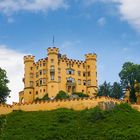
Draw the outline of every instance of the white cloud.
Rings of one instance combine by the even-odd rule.
[[[104,17],[100,17],[102,18],[99,18],[97,22],[100,27],[101,25],[101,27],[105,25],[106,23],[106,18]]]
[[[118,11],[115,11],[120,14],[120,18],[126,21],[133,27],[138,31],[140,31],[140,0],[83,0],[86,5],[90,5],[95,3],[96,2],[111,3],[116,5]]]
[[[15,12],[22,11],[26,11],[35,12],[42,11],[47,12],[49,10],[56,10],[60,8],[67,8],[68,6],[65,1],[66,0],[0,0],[0,11],[5,14],[8,15],[10,15]]]
[[[140,31],[140,0],[134,0],[136,1],[130,0],[118,0],[120,1],[119,10],[120,13],[122,18],[123,19],[127,21],[128,21],[129,25],[130,24],[136,29]]]
[[[4,45],[0,45],[0,67],[6,70],[7,72],[7,76],[10,81],[10,83],[8,85],[9,89],[10,87],[11,92],[10,94],[11,98],[8,98],[8,103],[12,103],[12,101],[18,102],[18,92],[22,90],[23,88],[23,84],[22,82],[24,66],[23,65],[23,56],[26,55],[19,52],[15,51],[11,49],[8,49],[8,47]]]

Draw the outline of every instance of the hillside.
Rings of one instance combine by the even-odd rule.
[[[3,140],[140,140],[140,113],[132,109],[126,104],[121,104],[111,111],[102,111],[97,108],[81,111],[76,111],[64,109],[60,109],[52,111],[36,112],[14,112],[6,116],[2,116],[0,120],[5,120],[1,130],[1,135],[0,139]]]

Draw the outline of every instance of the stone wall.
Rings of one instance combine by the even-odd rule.
[[[4,105],[6,106],[1,105],[0,108],[0,114],[7,114],[13,112],[11,111],[16,111],[20,110],[25,111],[39,111],[52,110],[60,108],[64,108],[76,110],[81,110],[93,108],[100,104],[100,107],[103,109],[105,109],[104,104],[103,107],[100,103],[106,102],[107,105],[110,102],[114,104],[119,104],[123,102],[119,100],[107,97],[96,97],[98,98],[92,97],[93,98],[89,97],[91,98],[86,98],[70,99],[55,100],[47,101],[41,101],[30,103],[18,104],[20,103],[13,103],[13,105],[12,106]]]

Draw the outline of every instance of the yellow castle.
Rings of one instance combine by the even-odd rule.
[[[25,56],[24,57],[24,76],[23,80],[24,84],[24,90],[19,93],[19,101],[20,103],[31,102],[38,98],[40,99],[44,97],[47,93],[49,97],[49,98],[54,99],[58,92],[62,90],[66,92],[70,95],[74,92],[82,92],[92,97],[96,95],[97,93],[97,68],[96,61],[97,63],[97,58],[96,54],[92,54],[90,53],[85,55],[85,59],[84,61],[68,59],[66,55],[62,55],[59,53],[59,49],[55,47],[52,47],[47,49],[47,53],[48,53],[46,58],[38,60],[39,61],[35,62],[35,57],[31,55]]]

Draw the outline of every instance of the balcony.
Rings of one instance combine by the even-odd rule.
[[[66,86],[76,86],[76,83],[75,82],[67,81],[66,84]]]
[[[50,73],[55,73],[55,69],[50,69]]]

